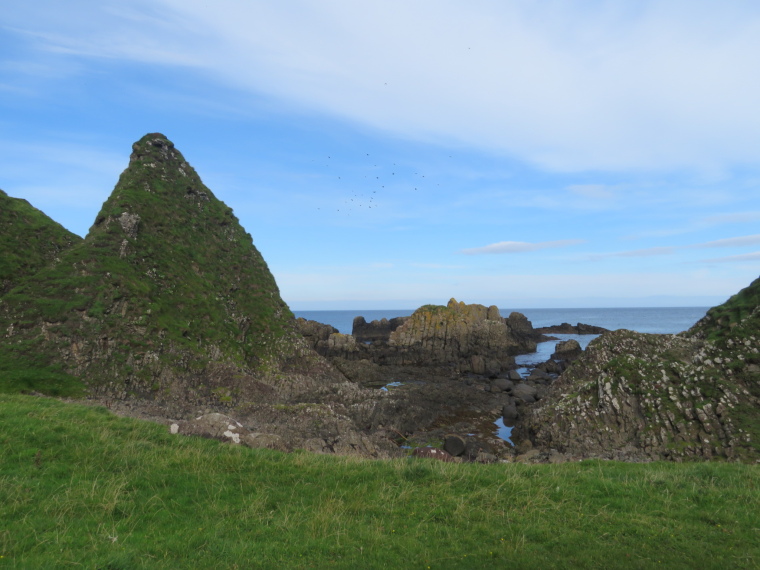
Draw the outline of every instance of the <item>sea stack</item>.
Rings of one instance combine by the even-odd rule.
[[[43,372],[55,369],[83,380],[93,394],[123,399],[135,397],[157,401],[167,405],[219,401],[236,403],[276,398],[277,390],[298,391],[298,382],[289,382],[285,369],[335,380],[332,369],[305,345],[303,338],[295,332],[292,314],[281,298],[276,283],[263,258],[231,210],[213,195],[170,140],[160,133],[147,134],[133,145],[129,163],[84,240],[73,247],[56,249],[57,262],[46,266],[4,296],[0,305],[0,329],[3,333],[0,355],[8,367]]]

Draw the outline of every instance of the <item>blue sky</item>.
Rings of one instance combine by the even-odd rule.
[[[268,262],[285,299],[294,310],[404,308],[457,299],[509,308],[714,305],[757,278],[760,264],[760,3],[747,1],[597,1],[309,0],[271,1],[131,0],[32,0],[5,6],[0,17],[0,189],[25,199],[83,237],[127,164],[132,143],[148,132],[162,132],[173,141],[216,196],[231,206]]]

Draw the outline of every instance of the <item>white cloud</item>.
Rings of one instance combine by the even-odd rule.
[[[134,1],[127,10],[121,2],[36,2],[34,7],[6,9],[4,17],[17,28],[33,27],[38,39],[53,49],[73,54],[195,67],[238,87],[416,139],[457,142],[512,155],[555,170],[690,169],[709,172],[760,159],[760,117],[755,108],[760,95],[760,76],[752,71],[760,65],[760,5],[748,2],[716,3],[675,0],[671,2],[597,2],[590,6],[556,1],[537,3],[481,1],[476,8],[451,0],[356,2],[348,0],[296,0],[286,3],[184,0]]]
[[[553,248],[565,247],[584,243],[584,240],[574,239],[561,240],[531,243],[526,242],[508,241],[500,242],[476,248],[463,249],[459,252],[468,255],[493,254],[521,253]]]

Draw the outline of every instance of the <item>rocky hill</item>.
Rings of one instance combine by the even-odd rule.
[[[309,385],[340,380],[340,375],[308,348],[295,329],[293,319],[262,256],[229,207],[215,197],[171,142],[161,134],[148,134],[133,145],[129,163],[84,240],[69,249],[51,248],[60,261],[44,267],[3,297],[0,306],[0,329],[3,333],[0,358],[6,370],[19,369],[45,374],[53,370],[82,379],[92,393],[122,399],[133,397],[160,402],[167,410],[200,403],[238,403],[276,399],[306,390]]]
[[[80,237],[70,232],[24,200],[10,197],[0,189],[0,297],[21,282],[25,278],[37,273],[40,269],[60,261],[60,257],[65,250],[82,241]]]
[[[760,457],[760,282],[755,281],[724,304],[714,308],[689,331],[676,335],[650,335],[621,330],[604,334],[590,344],[584,353],[556,380],[545,399],[526,409],[512,436],[526,448],[534,447],[533,453],[566,458],[601,457],[629,460],[669,459],[674,460],[719,457],[754,461]]]

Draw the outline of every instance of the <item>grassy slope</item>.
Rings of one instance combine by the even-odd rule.
[[[753,568],[760,564],[760,476],[756,466],[729,464],[630,464],[587,462],[558,465],[493,465],[447,464],[422,460],[376,461],[237,448],[207,440],[170,436],[162,426],[115,417],[109,411],[26,396],[0,396],[0,569],[82,566],[93,568],[485,568],[588,567],[621,568]]]
[[[31,205],[25,200],[10,197],[0,189],[0,297],[26,277],[32,275],[59,257],[64,250],[81,241],[80,237],[70,232]]]
[[[61,263],[40,272],[4,298],[0,319],[2,328],[15,323],[16,336],[0,347],[0,360],[8,371],[39,371],[46,377],[72,367],[70,352],[73,339],[88,353],[84,375],[90,383],[129,374],[150,379],[156,370],[128,370],[127,359],[143,360],[147,354],[158,354],[164,365],[203,368],[213,352],[217,359],[251,367],[287,346],[292,317],[265,262],[230,209],[211,192],[164,135],[149,134],[133,145],[133,156],[84,241],[64,253]],[[124,227],[122,215],[140,216],[130,231]],[[103,340],[120,348],[104,356]],[[37,383],[36,390],[49,392],[46,381]],[[50,336],[46,343],[41,340],[43,334]]]
[[[760,305],[760,278],[754,280],[751,284],[734,295],[724,303],[710,309],[704,318],[697,323],[689,332],[702,334],[711,340],[719,340],[730,337],[741,338],[747,338],[752,335],[760,334],[760,315],[756,313]]]

